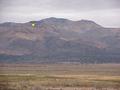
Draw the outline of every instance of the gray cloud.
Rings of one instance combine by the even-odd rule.
[[[61,17],[70,19],[74,20],[83,19],[88,19],[93,20],[105,26],[112,26],[119,27],[120,25],[120,21],[118,21],[118,18],[120,18],[120,0],[0,0],[0,21],[3,22],[8,21],[19,22],[23,22],[31,20],[37,20],[48,17]],[[114,22],[109,22],[112,21]]]
[[[94,9],[92,10],[97,9],[101,9],[116,8],[120,8],[120,0],[42,0],[44,1],[40,0],[0,0],[1,2],[0,6],[2,7],[0,8],[11,7],[29,7],[27,6],[36,7],[42,8],[45,7],[51,7],[51,9],[59,9],[57,10],[61,9],[70,10],[68,9],[72,10],[70,9],[77,10],[87,10]]]
[[[120,0],[54,0],[53,7],[54,5],[57,9],[61,9],[74,10],[79,10],[77,11],[82,10],[90,10],[103,9],[118,8],[120,8]]]

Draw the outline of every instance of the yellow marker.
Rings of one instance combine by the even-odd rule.
[[[32,23],[32,27],[35,27],[35,23]]]

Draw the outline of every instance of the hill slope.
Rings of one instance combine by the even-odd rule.
[[[87,20],[75,21],[59,18],[49,18],[38,21],[33,21],[25,23],[10,23],[12,22],[0,24],[0,62],[51,62],[67,62],[65,61],[73,62],[92,63],[103,63],[120,62],[120,28],[106,28],[99,25],[92,21]],[[32,27],[32,22],[34,22],[36,27]]]

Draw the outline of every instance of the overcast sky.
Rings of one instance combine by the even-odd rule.
[[[52,17],[65,18],[73,20],[78,20],[85,19],[92,20],[96,22],[101,25],[108,27],[120,27],[120,0],[0,0],[0,22],[5,22],[9,21],[10,22],[25,22],[33,20],[40,20],[44,18]]]

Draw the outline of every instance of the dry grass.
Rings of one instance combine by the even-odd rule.
[[[120,90],[120,69],[119,71],[120,65],[118,64],[99,64],[95,65],[89,64],[90,65],[72,64],[32,64],[21,64],[5,64],[0,67],[1,72],[0,73],[0,90]]]

